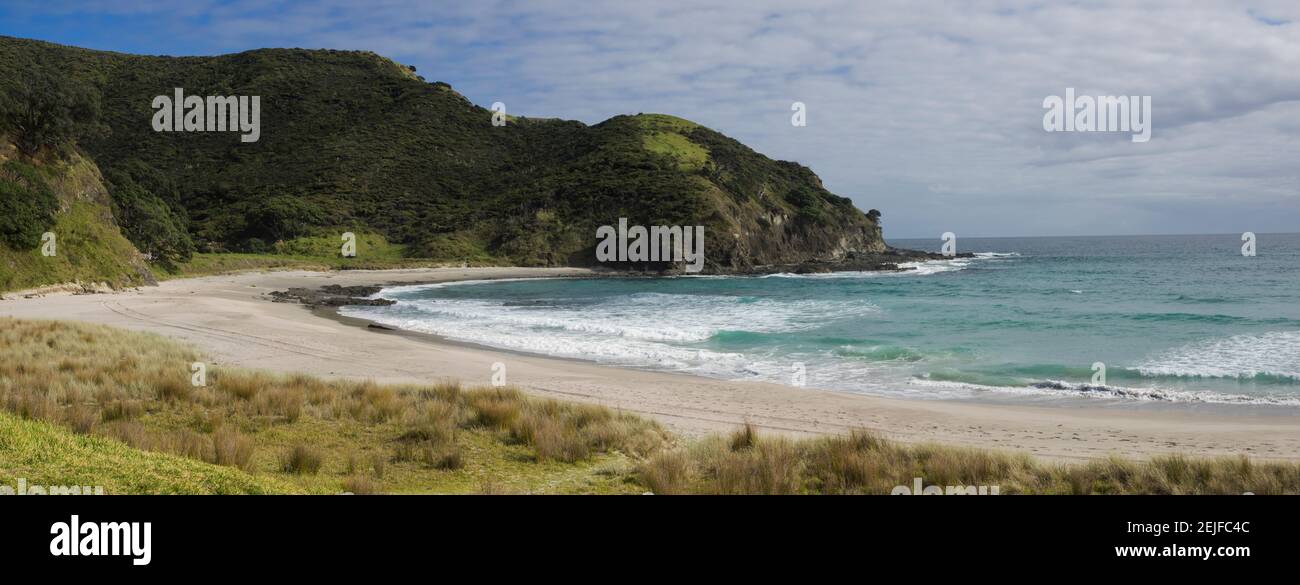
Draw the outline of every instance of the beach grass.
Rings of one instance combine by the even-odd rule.
[[[278,375],[212,366],[205,369],[205,385],[193,385],[192,365],[203,361],[196,351],[158,336],[87,324],[0,319],[0,406],[19,418],[53,424],[73,434],[141,452],[161,453],[276,482],[284,492],[340,493],[359,486],[368,493],[471,493],[487,490],[512,493],[638,493],[642,489],[631,481],[634,461],[658,449],[668,435],[651,421],[601,408],[532,399],[511,388],[463,389],[447,382],[420,386],[382,386],[369,381],[327,380],[301,375]],[[47,467],[45,481],[85,477],[75,457]],[[0,453],[0,468],[18,467],[7,450]],[[146,493],[175,491],[146,485],[133,486]],[[49,476],[63,465],[69,478]]]
[[[1075,464],[1045,462],[1023,454],[930,444],[910,445],[887,440],[867,431],[804,440],[764,434],[747,425],[730,434],[691,439],[673,436],[651,420],[597,406],[531,398],[512,388],[464,388],[448,381],[402,386],[242,370],[207,363],[196,350],[156,335],[82,323],[0,319],[0,480],[63,485],[104,485],[109,493],[339,493],[811,494],[888,494],[918,481],[944,492],[1018,494],[1300,494],[1300,465],[1248,459],[1163,456],[1140,462],[1116,457]],[[194,385],[193,364],[204,364],[204,379]]]
[[[667,494],[890,494],[904,487],[907,494],[934,488],[945,493],[1049,494],[1064,495],[1133,494],[1300,494],[1300,464],[1257,462],[1246,457],[1194,458],[1181,455],[1157,456],[1142,462],[1114,456],[1085,463],[1049,463],[1024,454],[932,444],[906,445],[884,439],[867,431],[855,431],[846,435],[800,440],[759,434],[748,425],[729,436],[713,436],[681,448],[662,451],[638,464],[638,479],[652,491]]]

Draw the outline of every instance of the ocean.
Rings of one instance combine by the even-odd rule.
[[[634,368],[682,372],[732,380],[754,380],[894,397],[1051,403],[1252,405],[1281,408],[1300,406],[1300,234],[1258,234],[1257,256],[1244,257],[1238,235],[1005,238],[961,238],[958,247],[976,257],[908,264],[915,269],[899,273],[848,272],[808,275],[781,274],[758,277],[694,276],[659,278],[590,278],[467,282],[387,288],[377,295],[399,301],[390,307],[347,307],[343,313],[396,327],[486,346]],[[938,251],[942,242],[935,240],[890,240],[893,246]]]

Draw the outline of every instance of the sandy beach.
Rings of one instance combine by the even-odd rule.
[[[291,287],[427,283],[460,280],[591,275],[583,269],[483,268],[446,268],[379,271],[311,272],[299,271],[261,272],[168,281],[156,287],[103,294],[52,293],[27,298],[21,293],[7,293],[0,303],[0,315],[28,319],[77,320],[152,332],[193,343],[218,365],[406,383],[428,383],[451,379],[467,385],[489,385],[494,362],[506,363],[509,383],[537,396],[599,404],[653,417],[680,434],[691,435],[730,430],[746,421],[768,431],[802,435],[841,433],[865,427],[904,442],[926,442],[1021,451],[1056,460],[1080,460],[1116,454],[1139,457],[1172,452],[1199,456],[1244,454],[1263,459],[1300,460],[1300,418],[1291,414],[1215,413],[1086,407],[1056,407],[884,398],[752,382],[733,382],[686,375],[615,368],[575,361],[523,355],[440,341],[433,337],[369,328],[357,320],[330,318],[301,305],[269,302],[265,294]]]

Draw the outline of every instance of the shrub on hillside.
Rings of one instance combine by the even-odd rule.
[[[60,149],[77,139],[102,132],[99,123],[100,110],[98,94],[88,86],[58,73],[38,70],[28,72],[6,84],[5,91],[0,92],[0,128],[10,132],[18,149],[29,156],[34,156],[46,148]]]
[[[196,249],[188,231],[183,207],[168,204],[167,200],[174,200],[176,196],[175,189],[168,180],[142,163],[134,165],[123,165],[127,170],[111,170],[107,176],[107,183],[112,199],[114,217],[127,238],[140,250],[166,266],[189,261]]]
[[[41,235],[55,223],[54,215],[58,207],[57,199],[35,168],[16,161],[7,161],[0,168],[0,241],[15,249],[24,250],[36,248],[40,243]]]

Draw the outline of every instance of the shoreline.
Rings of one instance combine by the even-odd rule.
[[[303,305],[270,302],[267,292],[297,287],[380,285],[384,287],[472,280],[515,278],[606,276],[586,269],[510,268],[425,268],[372,271],[289,271],[253,272],[165,281],[158,286],[106,294],[51,294],[30,298],[6,297],[0,304],[0,315],[18,318],[77,320],[155,332],[194,344],[217,365],[401,383],[430,383],[452,379],[471,386],[490,385],[493,363],[506,363],[508,384],[540,397],[598,404],[651,417],[685,437],[727,431],[747,422],[768,431],[807,436],[840,433],[863,427],[900,441],[1019,451],[1054,460],[1087,460],[1115,454],[1139,458],[1172,453],[1192,455],[1246,455],[1263,460],[1300,460],[1300,418],[1293,414],[1194,412],[1177,409],[1012,404],[993,402],[881,397],[760,382],[735,382],[679,373],[638,370],[484,347],[411,331],[369,328],[369,321]]]

